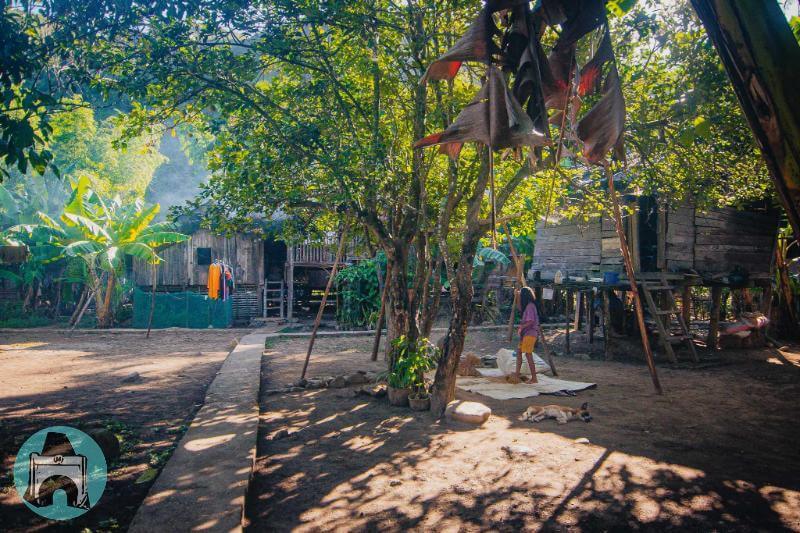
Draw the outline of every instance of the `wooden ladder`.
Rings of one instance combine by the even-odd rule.
[[[650,313],[654,319],[659,333],[659,339],[670,362],[674,364],[678,362],[671,344],[685,343],[690,350],[694,362],[698,364],[699,360],[693,340],[682,314],[677,308],[673,292],[675,287],[668,284],[666,279],[663,275],[660,282],[644,281],[640,282]],[[659,308],[653,296],[654,291],[665,294],[667,309]],[[672,316],[675,317],[681,333],[674,336],[671,331],[672,321]]]
[[[285,317],[284,310],[284,285],[283,281],[271,281],[265,280],[263,296],[263,318],[269,318],[269,312],[277,312],[279,318],[283,319]]]

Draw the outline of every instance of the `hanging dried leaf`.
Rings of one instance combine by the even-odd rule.
[[[611,44],[610,35],[606,26],[604,34],[599,47],[592,59],[584,65],[580,72],[581,79],[578,88],[578,94],[582,96],[595,93],[600,89],[602,76],[602,71],[605,64],[614,59],[613,50]]]
[[[570,90],[570,82],[575,64],[575,47],[574,44],[568,47],[555,48],[546,59],[546,65],[550,75],[542,77],[543,84],[542,88],[546,107],[550,109],[563,109]]]
[[[426,83],[429,79],[436,80],[449,80],[454,78],[458,72],[462,63],[466,61],[475,61],[488,62],[500,54],[500,49],[494,41],[493,38],[500,33],[493,20],[489,6],[483,8],[473,23],[451,49],[430,65],[421,79],[421,83]]]
[[[579,123],[577,129],[577,135],[584,145],[584,156],[591,163],[596,163],[603,159],[608,151],[619,141],[623,131],[625,116],[625,104],[620,85],[619,74],[614,66],[604,81],[602,96],[600,100]]]
[[[605,0],[561,0],[563,12],[567,18],[561,22],[562,31],[554,48],[568,47],[575,44],[579,39],[601,25],[606,22],[605,7]]]
[[[490,66],[487,71],[488,77],[478,94],[462,111],[453,123],[445,131],[425,137],[414,144],[415,149],[438,144],[447,145],[472,141],[488,145],[495,150],[519,146],[539,146],[547,143],[543,133],[535,130],[533,123],[507,88],[502,74],[496,67]],[[444,149],[450,154],[457,153],[460,147],[448,146]]]
[[[531,39],[529,28],[528,14],[529,10],[528,5],[520,5],[513,8],[510,16],[510,20],[508,28],[504,34],[502,45],[504,67],[513,72],[517,69],[520,64],[521,58],[525,51],[529,46]]]

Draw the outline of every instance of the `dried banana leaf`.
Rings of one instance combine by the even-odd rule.
[[[591,163],[596,163],[603,159],[610,149],[618,143],[623,132],[625,117],[625,105],[617,70],[614,65],[604,81],[601,100],[579,121],[577,129],[577,135],[584,145],[583,152],[586,159]]]
[[[539,146],[547,143],[543,133],[535,129],[532,121],[507,88],[502,74],[496,67],[490,66],[487,71],[487,79],[478,94],[462,111],[453,123],[444,131],[427,136],[414,144],[415,148],[436,145],[456,145],[443,148],[449,154],[457,154],[464,142],[478,142],[489,146],[495,150],[520,146]]]
[[[489,62],[500,55],[500,49],[493,39],[500,33],[494,22],[489,6],[482,9],[476,19],[454,46],[429,66],[422,78],[421,83],[425,83],[429,80],[449,80],[454,78],[458,72],[463,62],[471,61]]]

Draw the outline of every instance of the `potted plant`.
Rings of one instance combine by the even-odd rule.
[[[430,396],[424,384],[421,387],[415,388],[413,393],[408,398],[409,404],[412,410],[417,411],[426,411],[430,409]]]
[[[396,406],[405,406],[409,405],[409,397],[411,390],[409,383],[408,375],[403,368],[398,368],[396,364],[395,367],[388,375],[387,384],[387,394],[390,404]]]
[[[388,393],[390,404],[400,406],[410,405],[415,410],[426,410],[430,408],[430,399],[425,387],[424,373],[436,366],[436,352],[431,353],[430,345],[427,339],[419,339],[415,346],[410,344],[405,336],[401,336],[392,343],[395,351],[395,362],[392,370],[389,375],[388,384]]]

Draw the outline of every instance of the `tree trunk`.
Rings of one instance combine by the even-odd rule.
[[[448,403],[455,398],[456,372],[460,356],[463,350],[467,329],[471,319],[473,290],[472,283],[472,260],[467,261],[462,257],[457,270],[455,279],[458,297],[452,301],[452,318],[442,347],[442,351],[431,394],[431,411],[436,416],[442,415]]]
[[[480,239],[489,229],[486,224],[480,221],[481,204],[488,184],[488,159],[484,151],[482,159],[482,167],[476,180],[467,204],[466,221],[467,226],[463,236],[460,254],[453,284],[451,284],[452,302],[452,317],[444,342],[431,393],[431,412],[437,417],[442,415],[447,404],[455,398],[455,386],[456,370],[464,345],[467,329],[471,319],[473,291],[472,278],[473,262]]]
[[[407,275],[408,255],[409,249],[407,244],[395,243],[387,253],[388,265],[390,272],[388,290],[388,306],[386,315],[388,327],[387,344],[387,369],[392,370],[394,363],[394,355],[390,347],[390,342],[396,338],[404,335],[412,342],[417,342],[418,332],[416,321],[410,312],[410,301]]]
[[[112,269],[108,274],[104,298],[101,301],[98,297],[97,313],[97,328],[110,328],[112,324],[111,302],[116,279],[115,273]]]

